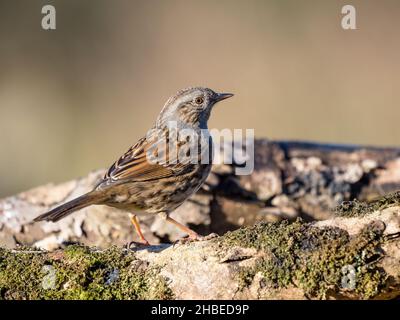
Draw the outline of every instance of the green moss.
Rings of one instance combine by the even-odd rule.
[[[0,249],[0,299],[168,299],[172,298],[172,292],[168,287],[164,278],[158,275],[158,270],[149,268],[143,265],[141,261],[135,259],[134,253],[124,251],[115,246],[103,251],[96,251],[83,246],[74,245],[68,247],[63,251],[57,251],[49,253],[38,251],[33,253],[31,248],[26,251],[13,252],[5,249]]]
[[[369,202],[363,202],[356,200],[343,202],[343,203],[335,208],[334,211],[338,216],[351,217],[363,216],[375,212],[373,211],[382,210],[391,206],[400,205],[400,191],[396,191],[398,192],[391,193],[378,198]]]
[[[376,296],[384,286],[387,277],[383,270],[378,267],[376,263],[380,256],[378,249],[383,240],[382,234],[384,226],[377,224],[373,224],[364,230],[356,237],[349,237],[348,233],[338,228],[316,228],[300,219],[292,223],[285,221],[274,223],[262,223],[252,227],[243,228],[227,234],[219,240],[221,245],[224,249],[236,245],[254,248],[264,251],[265,255],[252,268],[243,268],[239,274],[239,280],[243,288],[251,284],[255,275],[260,272],[268,286],[274,288],[280,288],[292,285],[302,288],[309,297],[325,298],[340,291],[347,284],[342,282],[349,276],[348,272],[354,272],[355,286],[348,289],[361,298],[367,299]]]

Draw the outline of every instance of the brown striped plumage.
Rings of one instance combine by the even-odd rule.
[[[167,100],[155,124],[145,137],[141,139],[134,145],[109,168],[104,177],[92,191],[37,217],[34,221],[57,221],[75,211],[90,205],[97,204],[106,205],[123,209],[136,214],[159,214],[185,231],[193,238],[198,238],[197,234],[193,231],[171,219],[168,214],[179,206],[189,197],[199,189],[206,179],[211,169],[211,139],[208,134],[207,123],[211,110],[215,103],[233,95],[231,94],[218,94],[207,88],[185,88]],[[181,161],[180,152],[190,153],[186,141],[171,140],[172,133],[190,130],[197,134],[198,146],[195,156],[199,159],[208,159],[204,163]],[[135,214],[130,218],[143,241],[146,242],[141,233]],[[171,129],[171,124],[176,124],[175,129]],[[161,155],[158,161],[152,161]]]

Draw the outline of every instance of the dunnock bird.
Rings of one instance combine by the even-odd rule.
[[[131,221],[144,244],[149,245],[141,231],[137,216],[141,214],[158,214],[167,221],[172,223],[189,235],[189,239],[197,240],[202,238],[197,233],[170,217],[169,213],[178,207],[202,186],[210,172],[212,155],[211,138],[208,132],[207,122],[213,106],[218,102],[234,95],[229,93],[217,93],[208,88],[196,87],[182,90],[168,99],[151,130],[111,166],[103,178],[92,191],[55,208],[37,217],[33,221],[57,221],[78,210],[91,205],[106,205],[129,211]],[[185,131],[185,140],[175,138]]]

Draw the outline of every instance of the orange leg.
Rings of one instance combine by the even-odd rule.
[[[201,238],[201,236],[194,231],[184,225],[173,219],[166,215],[165,220],[173,224],[183,231],[184,232],[188,234],[190,239],[196,240]]]
[[[142,241],[144,245],[150,245],[148,241],[145,238],[141,230],[139,222],[136,215],[132,214],[129,214],[130,219],[135,228],[136,231],[138,235]]]

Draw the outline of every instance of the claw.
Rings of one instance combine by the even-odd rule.
[[[202,240],[209,240],[219,237],[219,235],[215,233],[210,233],[210,234],[202,238],[205,238]]]
[[[206,236],[201,236],[197,234],[191,234],[187,237],[186,237],[179,239],[173,243],[173,247],[178,244],[185,244],[193,242],[204,241],[210,240],[215,238],[219,236],[215,233],[212,233]]]
[[[141,248],[145,247],[150,246],[149,242],[148,241],[142,242],[138,242],[132,241],[128,243],[125,246],[127,250],[133,250],[137,248]]]

